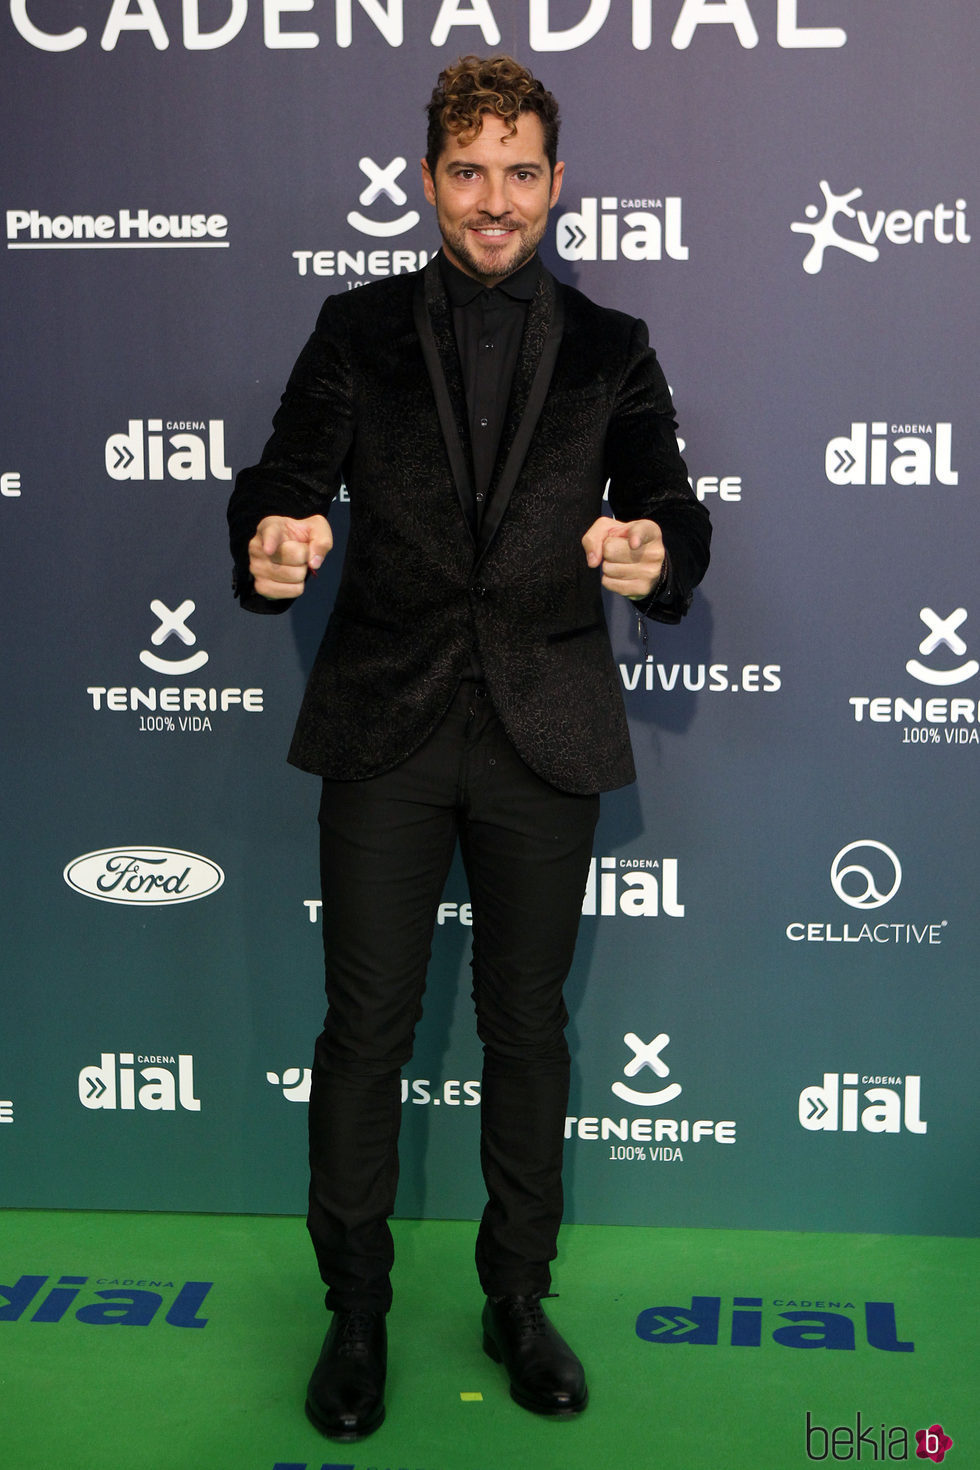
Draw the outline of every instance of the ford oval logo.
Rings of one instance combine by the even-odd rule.
[[[76,892],[102,901],[136,905],[152,906],[193,901],[215,892],[224,883],[224,873],[218,865],[204,857],[193,853],[151,846],[132,846],[100,850],[75,858],[64,870],[64,879]]]

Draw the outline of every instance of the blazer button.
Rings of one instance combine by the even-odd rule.
[[[481,599],[486,597],[487,593],[487,588],[481,584],[474,584],[470,589],[473,596]]]

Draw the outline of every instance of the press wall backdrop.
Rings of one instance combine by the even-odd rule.
[[[287,617],[249,617],[233,602],[223,512],[236,469],[258,458],[282,387],[324,297],[425,263],[439,241],[419,180],[426,100],[440,67],[464,52],[513,51],[562,101],[565,181],[544,256],[559,278],[646,320],[672,386],[693,484],[715,519],[714,562],[686,622],[639,635],[627,604],[611,599],[609,617],[640,774],[636,786],[606,798],[569,994],[575,1074],[566,1143],[568,1219],[591,1222],[966,1234],[976,1229],[980,598],[977,582],[977,8],[973,0],[106,0],[6,0],[1,9],[4,400],[0,409],[0,531],[4,539],[0,1193],[8,1206],[299,1213],[305,1208],[306,1070],[323,1013],[315,823],[318,783],[284,764],[293,720],[337,580],[347,507],[335,507],[338,550]],[[425,1020],[404,1084],[402,1214],[467,1218],[483,1206],[477,1156],[480,1056],[470,1013],[468,893],[454,868],[436,924]]]

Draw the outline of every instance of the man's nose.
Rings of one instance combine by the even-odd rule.
[[[510,197],[508,183],[505,177],[495,177],[491,175],[485,175],[480,200],[480,207],[483,212],[496,218],[502,217],[508,214],[510,207]]]

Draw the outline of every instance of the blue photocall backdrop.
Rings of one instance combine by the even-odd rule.
[[[481,0],[183,0],[8,0],[0,13],[5,121],[2,156],[4,375],[0,467],[6,606],[3,645],[3,1023],[0,1039],[1,1201],[23,1207],[300,1213],[305,1207],[305,1071],[323,1013],[313,780],[284,764],[294,716],[338,577],[346,510],[336,506],[337,552],[286,618],[250,618],[232,600],[223,511],[236,469],[258,458],[284,381],[326,295],[424,264],[439,240],[419,179],[425,103],[440,67],[463,52],[513,51],[561,100],[566,181],[544,251],[548,267],[601,302],[644,317],[671,383],[693,484],[715,519],[714,563],[685,623],[639,633],[626,603],[610,600],[610,623],[639,768],[638,784],[605,799],[569,997],[575,1069],[566,1143],[567,1218],[588,1222],[969,1234],[977,1225],[975,1088],[980,631],[975,393],[978,9],[968,0]],[[438,915],[424,1022],[404,1083],[402,1214],[471,1217],[483,1206],[477,1154],[480,1058],[470,1011],[468,893],[455,868]]]

